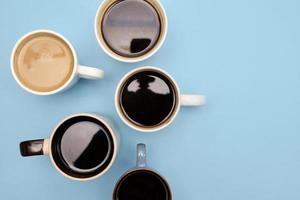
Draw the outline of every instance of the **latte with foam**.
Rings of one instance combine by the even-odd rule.
[[[58,89],[64,85],[70,78],[73,72],[74,68],[75,57],[69,45],[61,38],[58,35],[47,32],[38,32],[30,35],[25,38],[20,42],[15,51],[13,59],[13,67],[15,74],[20,82],[26,87],[34,91],[41,92],[49,92]]]

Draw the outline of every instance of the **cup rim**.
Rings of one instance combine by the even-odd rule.
[[[14,78],[19,85],[25,90],[33,94],[40,95],[49,95],[57,93],[63,90],[67,87],[68,87],[75,77],[77,73],[78,67],[78,61],[76,52],[74,48],[67,38],[66,38],[62,35],[54,31],[46,29],[38,29],[27,33],[20,38],[16,43],[12,51],[10,60],[11,70],[12,73]],[[68,46],[71,50],[73,56],[74,62],[73,70],[71,75],[69,78],[63,85],[56,89],[51,91],[42,92],[31,89],[22,83],[16,73],[14,67],[14,60],[15,54],[19,46],[24,40],[30,36],[39,33],[47,33],[52,34],[58,37],[64,41]]]
[[[107,4],[108,4],[108,8],[115,2],[118,0],[103,0],[99,6],[97,10],[96,14],[94,18],[94,31],[97,41],[101,48],[106,54],[115,59],[119,61],[129,63],[133,63],[143,61],[149,58],[153,55],[160,49],[164,42],[165,41],[168,30],[168,21],[167,17],[166,12],[160,0],[146,0],[153,6],[154,5],[150,2],[153,1],[157,2],[157,7],[162,11],[160,15],[159,13],[159,18],[164,20],[164,31],[161,32],[160,40],[158,40],[156,44],[149,51],[142,55],[135,57],[128,57],[120,55],[111,50],[107,44],[105,42],[102,34],[99,34],[98,29],[98,19],[101,12],[106,12],[103,7]],[[104,13],[101,18],[101,21],[104,16]]]
[[[180,90],[178,85],[173,77],[168,73],[164,70],[158,67],[150,66],[142,66],[144,67],[139,67],[128,72],[122,77],[117,86],[115,92],[115,107],[117,111],[118,114],[123,122],[128,126],[135,130],[142,132],[147,132],[149,133],[158,131],[166,127],[171,124],[177,115],[180,109],[181,101],[180,94]],[[129,77],[139,71],[144,71],[147,70],[152,70],[162,74],[168,78],[174,85],[175,93],[177,93],[176,100],[176,105],[172,114],[166,122],[157,126],[151,127],[144,127],[138,126],[128,120],[124,115],[122,111],[121,106],[119,103],[119,97],[121,92],[121,88],[122,86]]]
[[[172,191],[170,185],[166,179],[167,178],[165,178],[159,173],[155,170],[151,168],[147,167],[136,167],[132,168],[128,170],[120,176],[116,183],[115,184],[113,191],[112,198],[114,200],[115,200],[114,197],[117,188],[121,182],[121,180],[131,173],[138,171],[147,171],[155,174],[161,178],[164,182],[166,184],[167,188],[170,193],[170,200],[172,200]]]
[[[118,146],[116,132],[113,127],[107,119],[97,114],[87,113],[76,113],[65,118],[59,122],[53,130],[53,131],[49,140],[48,152],[51,160],[57,171],[58,171],[64,176],[70,179],[80,181],[86,181],[95,179],[106,173],[111,167],[115,161],[118,149]],[[56,164],[53,157],[52,152],[52,147],[51,149],[52,144],[52,140],[58,128],[67,120],[79,116],[84,116],[91,117],[97,120],[104,124],[109,131],[113,139],[114,149],[113,155],[109,164],[104,170],[97,174],[93,176],[85,178],[82,178],[74,177],[62,171]]]

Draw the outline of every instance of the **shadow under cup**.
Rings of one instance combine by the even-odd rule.
[[[64,173],[72,177],[79,178],[90,178],[99,174],[107,168],[111,164],[115,147],[110,131],[102,122],[92,117],[86,116],[76,116],[65,121],[59,126],[52,137],[51,148],[51,152],[53,160],[57,167]]]

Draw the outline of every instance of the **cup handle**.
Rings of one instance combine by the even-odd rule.
[[[181,105],[184,106],[200,106],[204,105],[206,101],[205,96],[199,95],[182,95],[180,96],[181,100]]]
[[[140,144],[137,144],[137,161],[136,165],[138,168],[142,168],[146,167],[146,145],[142,143],[138,143]]]
[[[79,65],[78,68],[78,74],[80,78],[90,79],[95,80],[95,79],[99,79],[103,78],[104,74],[104,71],[100,69],[96,68],[90,67]]]
[[[48,152],[49,144],[48,139],[38,139],[36,140],[32,140],[24,141],[20,143],[20,152],[23,157],[34,156],[39,155],[43,155],[48,154]]]

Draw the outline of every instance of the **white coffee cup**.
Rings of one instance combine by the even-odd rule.
[[[130,57],[118,54],[112,50],[106,42],[103,35],[102,22],[106,12],[115,4],[121,1],[113,0],[103,0],[98,9],[95,17],[94,26],[95,34],[98,42],[100,46],[106,54],[117,60],[124,62],[132,63],[142,61],[150,57],[158,51],[162,45],[165,39],[167,34],[168,24],[167,16],[165,10],[163,6],[159,0],[145,0],[145,2],[149,3],[156,11],[158,15],[160,22],[160,34],[157,40],[155,45],[148,51],[144,54],[141,55],[137,57]]]
[[[181,94],[179,88],[179,87],[173,77],[161,68],[150,66],[146,66],[144,67],[140,67],[133,70],[124,75],[122,79],[120,81],[116,89],[115,94],[115,106],[118,113],[122,121],[128,126],[138,131],[145,132],[151,132],[158,131],[166,127],[172,123],[179,111],[181,106],[200,106],[205,104],[205,96],[199,95],[191,95]],[[124,85],[127,81],[129,79],[135,74],[139,72],[143,72],[144,71],[153,71],[158,73],[167,78],[172,84],[174,89],[175,97],[175,106],[167,120],[160,124],[159,125],[150,127],[137,125],[138,124],[134,123],[124,113],[120,100],[122,93],[122,89]]]
[[[145,196],[142,198],[149,197],[150,194],[157,197],[154,199],[167,200],[172,200],[172,194],[171,187],[165,178],[159,173],[154,169],[147,167],[146,154],[146,145],[142,143],[137,144],[136,161],[136,166],[126,171],[119,179],[116,184],[114,188],[113,196],[112,200],[117,200],[121,199],[123,200],[122,195],[126,194],[127,198],[138,196],[140,197],[141,195]],[[137,181],[132,181],[131,184],[133,185],[128,185],[128,182],[126,183],[127,178],[133,179],[134,176]],[[150,177],[156,179],[155,184],[152,181],[151,184],[147,184],[148,178]],[[154,193],[156,192],[161,191],[163,187],[163,193]],[[140,174],[139,179],[134,175]],[[138,186],[142,186],[140,187],[144,189],[137,189]],[[138,183],[145,183],[141,185]],[[151,198],[146,198],[149,199]]]
[[[116,158],[119,147],[119,136],[116,130],[110,122],[105,118],[97,114],[91,113],[79,113],[67,117],[62,120],[54,129],[49,139],[40,139],[24,141],[20,143],[20,149],[21,155],[26,157],[30,156],[45,155],[49,155],[50,159],[57,170],[59,172],[64,176],[73,180],[84,181],[92,180],[101,176],[107,172],[110,169]],[[88,173],[86,172],[83,173],[72,170],[72,168],[68,168],[67,165],[60,163],[66,163],[65,159],[59,154],[62,150],[60,143],[62,139],[67,132],[71,127],[67,124],[74,119],[78,119],[78,122],[86,122],[88,118],[101,124],[106,129],[109,136],[112,147],[109,148],[109,156],[103,165],[97,167],[91,168],[94,171]],[[73,149],[78,147],[76,146],[81,146],[80,148],[84,150],[84,146],[87,141],[81,143],[80,142],[85,140],[85,134],[88,135],[87,133],[93,131],[93,127],[87,127],[81,126],[80,128],[81,140],[72,141],[79,144],[73,144],[72,149],[67,149],[67,151],[71,152],[73,156],[77,153]],[[63,132],[60,130],[64,130],[66,126],[69,128]],[[84,162],[90,163],[90,160],[84,160]],[[58,150],[58,146],[60,146],[60,150]],[[85,151],[88,147],[85,147]],[[83,151],[81,155],[85,153]],[[88,158],[92,158],[89,155]],[[99,154],[102,152],[98,152]]]
[[[25,35],[19,39],[17,43],[15,45],[13,50],[11,54],[11,70],[15,80],[22,88],[31,93],[38,95],[49,95],[57,93],[64,91],[69,88],[77,82],[79,78],[92,79],[100,79],[104,76],[104,72],[100,69],[81,65],[78,64],[78,59],[75,50],[71,44],[65,37],[58,33],[50,30],[37,30],[30,32]],[[42,34],[44,33],[48,33],[58,37],[59,38],[65,42],[68,46],[72,53],[73,61],[74,64],[72,73],[68,80],[62,85],[60,87],[50,91],[36,91],[30,88],[20,81],[20,79],[17,75],[14,66],[14,59],[19,46],[25,40],[29,37],[31,37],[35,35],[36,34]]]

